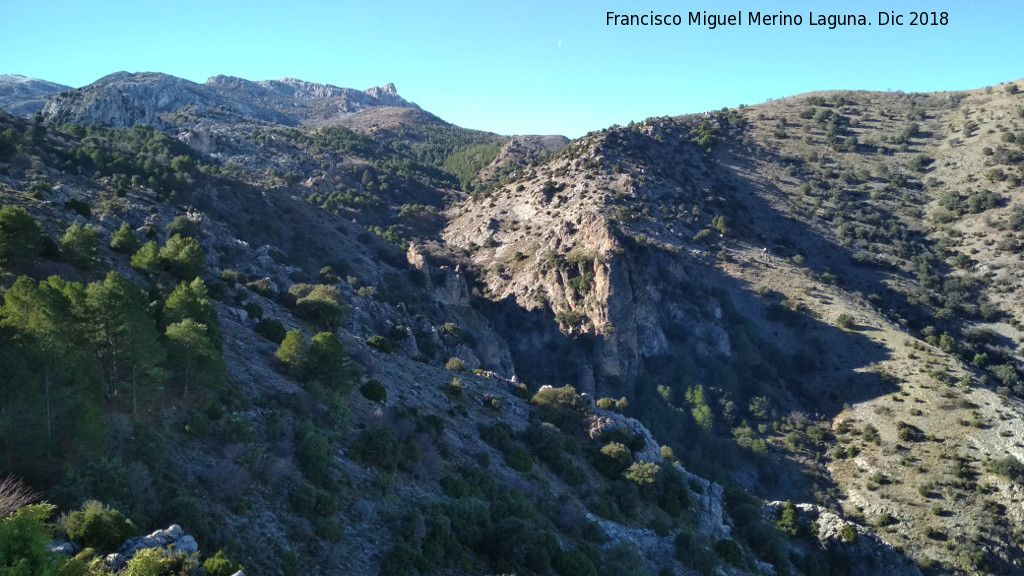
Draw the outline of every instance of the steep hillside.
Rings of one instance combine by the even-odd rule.
[[[392,86],[362,92],[290,80],[255,82],[219,76],[202,85],[163,75],[117,73],[81,90],[59,93],[31,120],[0,113],[0,369],[5,406],[0,411],[0,472],[18,475],[66,512],[96,498],[128,515],[142,533],[177,523],[197,538],[204,559],[219,549],[255,573],[442,574],[832,574],[1013,573],[1021,570],[1022,387],[1020,242],[1024,240],[1024,103],[1014,84],[957,94],[815,93],[738,109],[615,126],[572,141],[552,136],[502,136],[454,126],[398,97]],[[61,534],[83,543],[65,518]]]
[[[1014,85],[968,93],[925,95],[858,93],[813,94],[741,109],[684,118],[660,118],[591,134],[565,148],[557,158],[486,195],[454,208],[443,238],[463,249],[479,271],[482,294],[496,303],[495,321],[508,339],[523,376],[573,382],[583,390],[660,402],[694,414],[688,433],[660,407],[641,405],[636,412],[661,437],[669,439],[692,467],[778,497],[814,498],[878,526],[880,536],[927,566],[1003,572],[1022,561],[1013,542],[1016,486],[998,473],[1019,454],[1014,423],[1020,414],[1020,259],[1021,105]],[[719,445],[711,464],[699,428],[751,450],[745,457]]]

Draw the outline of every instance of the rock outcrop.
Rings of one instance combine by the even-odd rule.
[[[156,531],[148,535],[127,540],[120,548],[117,553],[108,555],[106,559],[107,563],[115,572],[121,570],[139,551],[155,548],[161,548],[176,554],[190,555],[198,553],[199,547],[194,537],[188,534],[176,523],[165,529]]]
[[[847,521],[831,510],[812,504],[795,504],[798,525],[812,537],[818,541],[821,549],[839,552],[851,559],[849,576],[921,576],[921,569],[905,556],[884,542],[868,529],[858,524]],[[777,501],[765,503],[764,515],[774,521],[778,520],[786,503]],[[799,549],[793,547],[794,552],[800,554]]]

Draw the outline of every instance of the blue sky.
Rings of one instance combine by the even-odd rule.
[[[0,70],[79,87],[117,70],[162,72],[201,82],[218,73],[258,80],[288,77],[361,89],[394,81],[400,94],[454,124],[506,134],[555,133],[577,137],[589,131],[654,116],[699,112],[825,89],[929,91],[979,88],[1024,77],[1024,49],[1019,39],[1024,31],[1024,2],[982,0],[970,6],[945,0],[806,2],[591,1],[443,2],[383,0],[371,2],[293,0],[288,2],[192,0],[170,2],[38,0],[34,2],[10,2],[4,9]],[[743,12],[744,26],[709,28],[696,26],[626,28],[605,25],[608,10],[623,13]],[[908,14],[911,10],[948,11],[947,26],[870,26],[833,29],[808,25],[809,13],[823,11],[864,14],[874,23],[880,10]],[[745,25],[747,12],[801,14],[803,26],[758,28]]]

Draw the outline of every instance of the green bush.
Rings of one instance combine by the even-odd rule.
[[[193,558],[180,554],[176,554],[161,548],[151,548],[139,551],[126,565],[120,576],[186,576],[192,574],[196,567],[197,563]]]
[[[528,450],[520,446],[512,449],[505,456],[505,461],[507,465],[513,469],[522,473],[527,473],[531,471],[533,466],[533,460]]]
[[[229,576],[243,569],[243,567],[230,561],[224,554],[222,550],[218,550],[217,554],[203,562],[203,566],[208,576]]]
[[[988,461],[984,466],[988,471],[1011,479],[1018,482],[1024,481],[1024,464],[1015,457],[1010,454],[1002,458]]]
[[[610,398],[602,398],[597,401],[597,407],[601,409],[619,412],[623,412],[628,405],[628,401],[624,396],[618,400]]]
[[[595,461],[595,467],[603,474],[611,479],[618,478],[633,462],[633,456],[629,449],[623,444],[616,442],[611,442],[602,447]]]
[[[460,328],[455,324],[449,322],[444,324],[440,327],[439,331],[442,335],[450,338],[456,341],[460,341],[462,337],[462,332]]]
[[[340,327],[348,313],[349,309],[341,300],[341,294],[336,285],[324,285],[294,284],[289,289],[288,294],[295,299],[295,312],[297,316],[316,325],[320,330],[333,331]]]
[[[462,398],[466,390],[466,387],[463,381],[459,377],[454,377],[450,383],[442,385],[441,388],[442,392],[451,400],[457,400]]]
[[[857,532],[855,527],[851,524],[847,524],[843,526],[840,532],[840,536],[842,541],[847,544],[853,544],[857,539]]]
[[[714,546],[715,552],[724,560],[728,563],[736,567],[744,567],[743,552],[737,542],[731,539],[721,539]]]
[[[59,566],[59,559],[46,548],[53,534],[53,526],[47,522],[56,507],[45,503],[22,507],[8,516],[0,519],[0,574],[16,576],[27,576],[39,574],[49,575],[56,574]]]
[[[456,357],[451,357],[446,363],[445,368],[452,371],[464,371],[467,369],[463,361]]]
[[[180,235],[184,237],[195,237],[199,230],[200,222],[192,219],[184,215],[177,215],[166,227],[167,231],[173,235]]]
[[[284,326],[279,320],[264,318],[257,323],[255,327],[255,332],[262,337],[272,342],[280,344],[285,339],[287,332]]]
[[[587,556],[584,552],[578,549],[574,549],[570,551],[561,553],[556,556],[553,563],[556,570],[560,576],[597,576],[597,569],[594,564]]]
[[[386,402],[387,396],[387,390],[378,380],[370,380],[360,387],[360,391],[364,397],[373,402],[382,403]]]
[[[379,351],[386,354],[393,352],[393,346],[387,339],[379,335],[374,335],[366,340],[366,344]]]
[[[296,512],[307,517],[326,517],[334,515],[338,509],[338,504],[336,500],[330,493],[307,482],[303,482],[291,493],[291,503]]]
[[[299,443],[296,455],[299,465],[306,477],[319,485],[324,485],[330,480],[330,472],[334,463],[334,453],[330,442],[326,436],[316,432],[312,432],[305,435]]]
[[[108,507],[97,501],[93,500],[85,503],[81,509],[70,513],[63,521],[63,525],[68,536],[71,540],[85,547],[91,547],[106,552],[114,551],[127,539],[137,535],[138,531],[131,521],[118,511]]]
[[[300,330],[294,330],[287,332],[276,353],[277,359],[286,365],[291,373],[296,376],[300,376],[305,369],[307,363],[309,352],[309,346]]]
[[[376,466],[386,471],[395,471],[403,461],[402,448],[395,430],[387,426],[375,428],[368,428],[361,431],[354,441],[352,448],[354,453],[362,462]]]
[[[480,434],[481,439],[491,446],[502,452],[506,452],[511,449],[514,444],[514,432],[508,424],[500,422],[481,429]]]
[[[545,387],[541,388],[532,398],[531,403],[538,407],[541,419],[557,426],[566,432],[573,431],[581,428],[591,413],[582,397],[578,395],[573,387],[567,386],[561,388]]]

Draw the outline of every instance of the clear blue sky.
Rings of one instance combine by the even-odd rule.
[[[288,77],[361,89],[394,81],[401,95],[455,124],[507,134],[558,133],[573,137],[617,123],[756,103],[813,90],[838,89],[928,91],[976,88],[1024,78],[1024,2],[981,0],[969,5],[945,0],[809,2],[786,2],[582,1],[404,1],[292,0],[287,2],[190,0],[156,3],[137,1],[13,0],[4,7],[0,73],[14,73],[80,87],[114,71],[158,71],[200,82],[217,73],[258,80]],[[606,25],[606,11],[625,13],[743,12],[744,26],[711,29],[695,26],[626,28]],[[948,26],[872,26],[838,29],[808,25],[809,12],[863,13],[874,23],[880,10],[904,13],[923,9],[948,12]],[[759,28],[746,25],[747,11],[802,15],[803,26]]]

